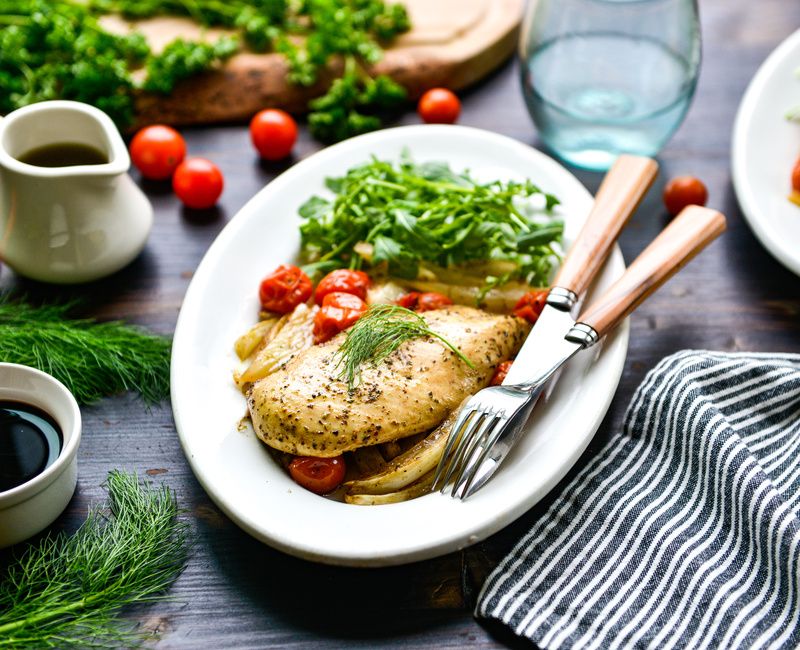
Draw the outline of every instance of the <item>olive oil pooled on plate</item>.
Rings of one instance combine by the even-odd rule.
[[[108,163],[108,157],[104,152],[94,147],[80,143],[66,142],[61,142],[34,148],[17,157],[20,162],[39,167],[63,167],[83,165],[95,165]]]
[[[10,401],[0,401],[0,492],[9,490],[26,482],[38,475],[55,462],[61,452],[63,437],[60,428],[52,417],[37,407],[22,402]]]

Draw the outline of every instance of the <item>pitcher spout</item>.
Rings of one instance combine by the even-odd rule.
[[[84,176],[105,177],[121,175],[130,169],[130,157],[120,134],[113,122],[104,112],[92,106],[78,102],[63,100],[55,100],[30,105],[19,109],[0,121],[0,167],[14,173],[46,178]],[[31,153],[59,142],[85,146],[97,151],[102,156],[103,162],[91,164],[79,164],[63,166],[43,166],[25,162]]]

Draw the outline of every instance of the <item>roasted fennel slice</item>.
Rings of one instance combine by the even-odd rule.
[[[397,300],[407,293],[407,289],[394,282],[388,281],[379,281],[372,284],[368,290],[366,302],[370,305],[377,304],[395,304]]]
[[[271,338],[276,332],[276,326],[280,319],[278,316],[260,321],[244,334],[237,339],[234,346],[237,355],[241,361],[245,361],[263,343],[268,343]]]
[[[508,313],[512,311],[521,297],[533,289],[529,285],[519,282],[507,282],[500,286],[486,290],[483,286],[472,284],[451,284],[437,280],[426,280],[418,279],[412,280],[394,279],[394,281],[410,290],[422,292],[434,292],[447,296],[456,304],[480,308],[493,313]]]
[[[386,494],[403,489],[416,481],[436,467],[443,452],[450,429],[460,408],[452,412],[438,427],[425,438],[409,449],[385,464],[385,469],[373,475],[360,479],[349,481],[344,484],[349,495]]]
[[[300,351],[313,345],[313,323],[318,307],[314,306],[310,308],[305,304],[299,304],[283,323],[278,323],[279,331],[261,350],[257,352],[248,368],[236,378],[236,382],[240,387],[263,378],[281,367]]]
[[[356,494],[346,493],[344,497],[346,503],[358,505],[381,505],[406,501],[422,496],[430,492],[433,482],[434,472],[430,471],[417,481],[400,490],[383,494]]]

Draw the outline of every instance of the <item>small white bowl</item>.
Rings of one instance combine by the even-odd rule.
[[[61,451],[55,462],[34,478],[12,489],[0,492],[0,548],[12,545],[36,534],[53,522],[65,508],[74,493],[77,479],[77,462],[76,457],[81,435],[81,417],[78,405],[73,395],[62,383],[44,372],[22,365],[0,362],[0,400],[22,402],[38,407],[53,417],[61,429],[63,438]]]

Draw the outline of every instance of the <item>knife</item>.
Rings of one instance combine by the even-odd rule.
[[[594,205],[562,264],[548,295],[546,304],[510,369],[503,385],[519,384],[530,378],[528,369],[535,361],[541,349],[562,338],[569,330],[574,322],[570,314],[597,273],[603,265],[622,229],[638,206],[657,175],[658,164],[650,158],[628,155],[620,155],[606,175],[596,195]]]
[[[451,493],[465,499],[479,489],[496,471],[522,432],[529,415],[544,385],[564,363],[581,350],[590,347],[615,327],[650,295],[726,229],[725,217],[717,211],[697,206],[690,206],[681,212],[636,259],[619,279],[573,321],[564,337],[549,341],[547,347],[538,350],[539,356],[526,371],[528,381],[515,386],[504,386],[483,391],[496,390],[502,392],[509,417],[505,424],[496,428],[486,440],[475,446],[468,455],[469,466],[477,471],[461,470]],[[510,405],[517,405],[516,411]]]

